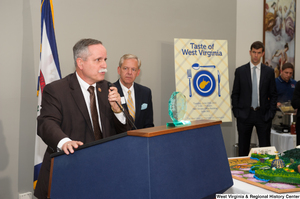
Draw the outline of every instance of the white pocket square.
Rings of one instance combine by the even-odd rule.
[[[144,103],[141,105],[141,110],[143,110],[147,108],[148,104]]]

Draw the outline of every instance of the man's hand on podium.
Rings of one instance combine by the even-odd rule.
[[[77,147],[82,145],[84,144],[80,141],[69,141],[67,142],[62,146],[62,150],[63,150],[65,154],[69,155],[69,153],[74,153],[74,149],[72,148],[79,148]]]

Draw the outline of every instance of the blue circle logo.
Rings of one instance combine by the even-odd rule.
[[[207,97],[211,95],[215,90],[216,86],[216,82],[214,76],[208,71],[202,70],[197,73],[196,74],[193,79],[193,85],[195,90],[200,96]]]

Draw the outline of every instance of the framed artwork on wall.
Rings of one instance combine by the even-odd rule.
[[[296,9],[296,0],[264,0],[264,15],[263,42],[265,46],[265,55],[263,61],[265,64],[273,68],[275,72],[275,77],[279,77],[281,67],[284,63],[288,62],[292,63],[295,67],[295,31]]]

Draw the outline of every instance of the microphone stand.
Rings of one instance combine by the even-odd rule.
[[[126,114],[124,110],[119,104],[117,101],[115,101],[119,107],[120,108],[127,119],[133,126],[136,131],[137,129],[137,128],[133,122],[132,120],[131,122],[131,120]]]

